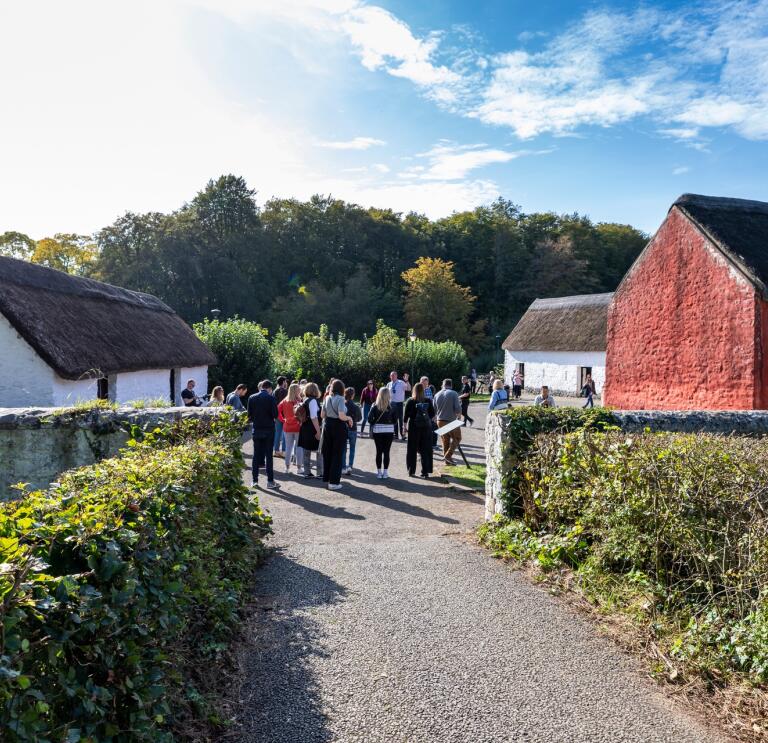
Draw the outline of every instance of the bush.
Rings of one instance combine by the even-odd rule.
[[[573,567],[583,591],[597,603],[627,612],[650,632],[664,654],[680,663],[682,668],[718,681],[739,673],[758,685],[768,680],[768,441],[707,435],[659,434],[629,435],[586,427],[572,433],[539,435],[518,464],[516,480],[523,503],[525,521],[501,520],[482,529],[482,539],[497,552],[521,559],[534,559],[546,569],[564,565]]]
[[[250,390],[255,392],[260,381],[273,375],[274,365],[271,347],[267,339],[267,331],[257,324],[238,318],[221,321],[207,319],[194,325],[194,330],[198,336],[218,358],[218,363],[208,369],[209,388],[221,385],[227,395],[240,383],[246,383]]]
[[[200,682],[229,639],[270,524],[242,483],[241,425],[219,415],[210,421],[188,421],[164,432],[157,431],[142,441],[131,440],[126,455],[65,474],[54,489],[27,494],[22,501],[2,504],[0,511],[0,618],[3,630],[0,652],[0,721],[7,741],[172,741],[173,729],[206,712],[206,698]]]
[[[428,375],[431,381],[438,384],[444,378],[451,378],[456,382],[468,371],[469,361],[464,351],[457,343],[417,340],[410,344],[396,332],[379,321],[376,334],[362,341],[348,339],[342,334],[335,337],[323,325],[317,334],[307,333],[298,338],[288,339],[281,332],[276,336],[273,346],[277,367],[281,373],[318,382],[322,386],[333,376],[360,390],[369,379],[373,379],[379,384],[386,382],[392,369],[400,373],[413,371],[417,380],[420,375]]]

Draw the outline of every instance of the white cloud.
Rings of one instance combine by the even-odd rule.
[[[429,167],[416,166],[405,170],[406,176],[410,175],[425,180],[451,181],[464,179],[471,171],[491,164],[508,162],[528,153],[524,152],[512,152],[488,147],[482,144],[470,145],[463,145],[442,141],[430,150],[418,156],[429,160]]]
[[[374,146],[382,146],[387,143],[382,140],[370,137],[357,136],[351,140],[343,141],[321,141],[317,143],[318,146],[329,149],[344,150],[366,150]]]
[[[390,167],[383,163],[376,163],[371,167],[378,172],[384,174],[390,172]]]
[[[677,166],[679,167],[675,167],[672,171],[672,174],[676,176],[678,175],[682,175],[687,173],[690,172],[690,167],[686,166]]]

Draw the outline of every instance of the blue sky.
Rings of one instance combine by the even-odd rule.
[[[625,222],[653,232],[676,196],[685,191],[768,200],[768,0],[713,0],[709,2],[522,2],[518,0],[420,0],[171,0],[116,2],[42,0],[34,4],[5,3],[0,10],[0,26],[7,32],[0,48],[0,88],[6,111],[0,119],[0,231],[16,228],[37,237],[58,231],[93,232],[127,210],[172,210],[191,197],[210,178],[229,171],[245,176],[262,202],[273,195],[306,198],[317,191],[359,203],[441,216],[504,196],[530,211],[582,212],[596,220]]]

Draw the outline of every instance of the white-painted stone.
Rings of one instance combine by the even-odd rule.
[[[54,372],[35,351],[16,331],[7,319],[0,313],[0,407],[15,407],[39,405],[54,405]]]
[[[507,351],[505,351],[505,381],[510,384],[517,364],[524,363],[525,387],[535,389],[547,384],[554,393],[578,395],[581,387],[580,367],[591,367],[593,380],[599,395],[605,382],[606,353],[602,352]]]
[[[120,404],[138,400],[146,400],[159,398],[170,402],[170,369],[161,369],[159,370],[146,370],[134,372],[125,372],[116,375],[110,379],[110,399]]]
[[[97,398],[98,394],[97,380],[93,379],[73,380],[66,380],[53,373],[53,406],[72,406],[78,402],[90,400]]]

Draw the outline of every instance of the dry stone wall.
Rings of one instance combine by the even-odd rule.
[[[66,470],[86,465],[107,457],[115,456],[127,441],[132,425],[148,430],[185,418],[207,416],[218,412],[210,408],[176,408],[103,410],[99,409],[82,412],[68,412],[53,408],[0,408],[0,501],[16,497],[19,492],[11,487],[20,482],[28,483],[34,489],[47,486]]]
[[[631,433],[647,430],[686,433],[708,433],[724,435],[768,436],[768,411],[612,411],[617,424],[622,430]],[[511,463],[503,454],[509,434],[509,417],[501,413],[490,413],[485,428],[487,464],[485,511],[486,520],[490,520],[497,514],[503,514],[502,485]]]

